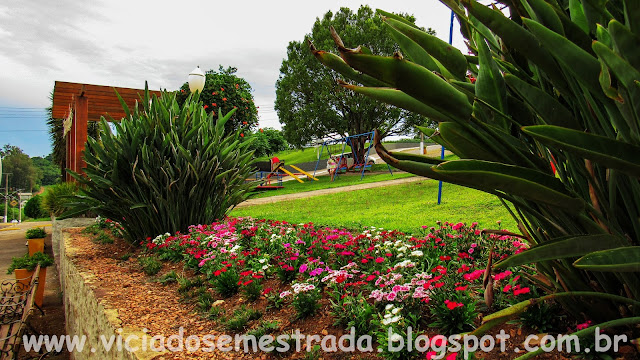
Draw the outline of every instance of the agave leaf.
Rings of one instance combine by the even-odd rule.
[[[640,2],[633,0],[624,0],[624,6],[625,22],[629,27],[632,32],[636,35],[640,36]]]
[[[609,168],[618,170],[622,172],[636,176],[640,176],[640,163],[638,157],[640,153],[640,147],[602,136],[582,132],[555,126],[547,125],[536,125],[522,128],[524,132],[532,136],[542,143],[562,149],[566,151],[574,153],[599,163]]]
[[[510,74],[506,74],[504,78],[506,84],[516,92],[526,102],[531,106],[534,110],[546,123],[554,125],[569,127],[575,129],[581,129],[580,124],[577,122],[572,113],[553,97],[546,92],[537,87],[533,86]]]
[[[590,253],[575,261],[573,265],[577,268],[594,271],[611,272],[640,272],[640,246],[629,246],[612,249],[599,251]]]
[[[628,243],[625,239],[609,234],[601,234],[597,235],[590,235],[570,237],[566,237],[542,243],[523,252],[509,257],[495,265],[496,268],[503,268],[521,265],[531,263],[537,263],[542,261],[562,259],[572,257],[579,257],[592,252],[601,250],[610,249],[622,246]]]
[[[386,18],[394,19],[395,20],[404,23],[404,24],[415,28],[418,29],[417,25],[414,24],[402,17],[392,13],[390,13],[380,9],[376,9],[376,13]]]
[[[416,43],[432,56],[452,74],[458,79],[463,79],[466,73],[467,67],[467,62],[465,56],[456,48],[435,36],[393,19],[385,19],[386,23]]]
[[[457,180],[478,189],[494,193],[498,191],[559,207],[573,213],[579,213],[584,207],[583,200],[571,196],[557,178],[538,171],[516,166],[478,160],[458,160],[456,161],[449,161],[439,165],[432,170],[438,173]]]
[[[535,36],[521,26],[504,16],[504,14],[498,10],[491,9],[473,0],[461,0],[462,5],[474,16],[501,38],[505,45],[516,50],[529,60],[541,68],[559,90],[566,91],[567,87],[566,81],[557,65],[553,60],[551,53],[541,46]],[[446,5],[450,5],[446,2],[441,0]]]
[[[585,33],[589,33],[589,27],[583,8],[581,0],[569,0],[569,8],[572,22],[579,26]]]
[[[632,90],[634,81],[640,79],[640,72],[629,63],[601,42],[595,41],[592,46],[594,50],[600,59],[602,59],[626,88]]]
[[[442,72],[442,70],[435,61],[421,46],[385,21],[384,24],[400,47],[403,51],[404,55],[408,57],[412,61],[432,71]],[[444,68],[443,68],[449,76],[445,75],[448,78],[452,77],[450,73]]]
[[[611,75],[610,74],[609,69],[604,62],[605,61],[600,60],[601,66],[601,71],[599,77],[599,81],[603,91],[606,96],[620,103],[624,103],[624,100],[620,94],[616,89],[612,87]]]
[[[506,112],[506,88],[504,80],[500,71],[496,63],[493,59],[492,55],[483,37],[478,33],[476,33],[476,45],[478,46],[479,58],[479,73],[475,84],[476,96],[491,105],[502,113]],[[502,116],[496,115],[493,122],[503,128],[507,128],[507,122]]]
[[[489,161],[500,161],[500,158],[492,152],[487,150],[485,145],[474,134],[464,127],[456,123],[448,122],[443,122],[439,124],[440,134],[447,143],[451,144],[450,150],[462,158],[486,160]]]
[[[448,117],[429,106],[404,93],[399,90],[388,88],[361,87],[344,83],[339,84],[346,88],[380,101],[423,115],[434,121],[446,121]]]
[[[465,95],[456,89],[441,78],[423,67],[408,61],[393,57],[384,57],[360,54],[341,47],[341,55],[350,66],[384,82],[423,102],[438,111],[456,121],[465,122],[470,118],[472,108]]]
[[[329,68],[338,72],[346,78],[368,86],[383,87],[389,85],[376,79],[358,72],[353,69],[338,56],[329,52],[318,50],[312,47],[311,51],[316,58],[323,64]]]
[[[552,50],[551,55],[556,58],[566,71],[570,73],[582,84],[588,87],[589,90],[596,95],[600,93],[600,88],[597,77],[600,67],[596,58],[566,38],[548,29],[542,25],[530,19],[523,19],[523,22],[530,30],[548,50]]]
[[[638,46],[640,43],[640,36],[637,35],[631,32],[628,27],[616,20],[612,20],[608,26],[609,32],[617,48],[617,53],[621,54],[624,59],[628,61],[630,65],[636,69],[640,69],[640,50]]]
[[[551,5],[543,0],[529,0],[528,2],[533,10],[539,22],[544,25],[551,30],[563,36],[565,36],[563,25],[558,15],[551,6]]]

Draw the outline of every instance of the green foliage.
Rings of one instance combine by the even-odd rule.
[[[92,240],[95,242],[101,244],[110,244],[114,243],[114,242],[113,238],[103,231],[102,230],[98,232],[97,237]]]
[[[137,259],[142,268],[145,274],[149,276],[153,276],[157,274],[162,268],[162,263],[154,257],[150,256],[144,256]]]
[[[42,195],[35,195],[27,201],[25,205],[24,210],[25,215],[29,217],[34,219],[46,217],[47,215],[46,211],[42,207]]]
[[[238,332],[244,330],[248,325],[250,321],[257,320],[261,318],[262,314],[259,310],[248,308],[243,305],[239,308],[235,310],[231,318],[227,319],[224,324],[225,328],[231,331]]]
[[[138,106],[132,112],[124,103],[125,111],[130,115],[115,125],[116,133],[112,132],[106,121],[102,120],[102,131],[99,139],[89,139],[84,155],[87,163],[86,176],[73,175],[83,187],[83,194],[76,197],[73,210],[69,212],[68,216],[89,211],[109,219],[119,219],[125,239],[133,243],[139,243],[148,237],[167,232],[186,231],[190,225],[195,223],[206,224],[223,217],[229,208],[244,200],[253,184],[245,182],[252,170],[250,164],[252,153],[246,149],[251,142],[242,142],[238,133],[225,133],[225,124],[234,113],[234,109],[223,117],[220,113],[216,119],[206,112],[198,98],[189,96],[181,108],[178,104],[175,94],[165,93],[158,99],[155,95],[151,100],[147,91],[142,107]]]
[[[268,156],[287,149],[288,145],[281,131],[271,128],[263,128],[253,133],[248,137],[253,139],[252,143],[248,149],[253,150],[256,157]]]
[[[611,1],[597,5],[560,7],[555,2],[525,1],[509,3],[511,19],[495,8],[472,1],[458,1],[443,1],[457,14],[473,55],[467,56],[443,42],[391,19],[385,19],[386,25],[411,40],[398,43],[407,57],[384,58],[346,49],[358,45],[349,40],[340,48],[341,58],[352,68],[374,79],[367,87],[349,86],[352,90],[391,104],[395,104],[439,121],[439,130],[420,128],[424,133],[459,156],[460,160],[443,162],[438,159],[388,152],[378,143],[378,154],[389,164],[416,174],[477,189],[500,197],[511,209],[519,229],[533,248],[495,265],[499,268],[534,262],[539,273],[548,278],[551,285],[538,284],[550,291],[562,291],[619,294],[622,287],[629,298],[640,300],[640,242],[640,160],[636,154],[640,153],[640,63],[636,54],[640,30],[634,7],[628,8],[629,2]],[[612,301],[571,302],[561,299],[562,304],[577,316],[582,313],[600,321],[637,314],[638,309],[622,310]],[[323,57],[318,58],[330,67],[339,68]],[[357,83],[363,76],[351,76]],[[571,246],[583,242],[589,246]],[[381,81],[387,89],[379,89]]]
[[[46,232],[44,228],[40,227],[34,227],[36,228],[31,228],[26,231],[25,235],[26,239],[46,238]]]
[[[425,118],[399,108],[386,106],[373,100],[360,97],[341,87],[336,81],[339,75],[322,66],[314,58],[308,50],[310,41],[319,49],[329,49],[332,42],[328,27],[333,26],[340,34],[344,34],[346,42],[361,44],[374,53],[391,56],[397,48],[389,36],[381,21],[368,6],[361,6],[356,13],[347,8],[342,8],[334,14],[330,11],[315,21],[310,35],[300,41],[291,41],[287,48],[287,58],[281,63],[280,76],[276,84],[276,99],[275,108],[282,123],[284,135],[289,143],[298,147],[304,146],[316,138],[323,138],[332,133],[343,134],[360,134],[376,128],[383,129],[383,136],[411,132],[416,124],[424,124]],[[412,16],[402,15],[410,22],[416,21]],[[358,154],[363,149],[354,149]]]
[[[32,157],[31,159],[33,164],[36,168],[38,173],[39,183],[41,186],[52,185],[59,183],[61,178],[61,174],[60,167],[55,165],[52,160],[52,156],[51,154],[45,157]]]
[[[341,294],[336,288],[332,293],[331,308],[332,306],[332,315],[334,318],[334,325],[341,326],[346,329],[354,328],[357,335],[363,335],[370,334],[374,328],[374,323],[370,320],[376,314],[375,307],[367,302],[365,297],[360,292],[355,296]]]
[[[32,271],[36,268],[39,263],[42,269],[52,265],[54,261],[52,257],[41,252],[36,252],[30,257],[28,253],[21,257],[13,257],[10,265],[7,271],[7,275],[13,273],[15,269],[27,269],[28,271]]]
[[[229,66],[226,69],[220,64],[218,71],[212,70],[207,71],[205,84],[200,98],[207,113],[217,117],[219,113],[228,113],[235,109],[236,111],[229,121],[225,122],[225,131],[228,133],[240,130],[246,128],[251,129],[256,127],[258,123],[257,108],[254,103],[251,85],[245,80],[236,75],[237,68]],[[182,105],[186,100],[190,93],[188,83],[184,83],[177,94],[178,103]]]
[[[215,276],[212,280],[213,285],[216,291],[222,296],[226,298],[230,297],[234,295],[239,292],[240,285],[238,284],[240,280],[240,276],[235,269],[231,268],[228,271],[222,272],[217,276]]]
[[[280,325],[278,321],[266,321],[262,320],[258,327],[254,329],[247,332],[246,335],[249,336],[253,335],[258,339],[263,336],[274,332],[279,329]]]
[[[0,151],[0,157],[2,157],[2,170],[4,174],[9,173],[11,174],[9,180],[9,188],[23,192],[31,192],[39,181],[39,175],[37,170],[29,156],[22,151],[19,147],[6,144],[4,146]],[[3,175],[2,184],[6,180]]]
[[[292,305],[295,309],[297,318],[303,319],[312,315],[317,311],[320,307],[319,301],[321,297],[321,293],[316,289],[308,291],[302,291],[294,295]]]
[[[133,254],[129,252],[128,252],[119,256],[118,259],[122,261],[126,261],[130,259]]]
[[[161,277],[159,277],[161,278],[157,281],[163,284],[173,283],[177,282],[178,276],[178,275],[175,270],[171,270],[171,271]]]
[[[68,210],[71,202],[71,198],[77,193],[78,189],[77,185],[74,183],[63,183],[50,186],[44,194],[41,205],[44,210],[49,214],[53,216],[58,217]]]

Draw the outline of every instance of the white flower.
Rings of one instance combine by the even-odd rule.
[[[401,336],[402,335],[396,334],[398,333],[393,333],[389,339],[392,342],[398,342],[403,340]]]
[[[395,308],[390,312],[394,315],[396,315],[398,312],[402,310],[402,308]]]
[[[393,308],[395,306],[392,304],[388,304],[385,306],[385,310],[389,310]]]
[[[258,260],[259,263],[264,264],[267,260],[268,259],[262,258]]]
[[[417,257],[421,257],[423,256],[423,252],[419,250],[414,250],[416,251],[411,252],[411,256]]]

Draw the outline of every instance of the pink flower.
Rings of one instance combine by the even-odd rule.
[[[299,273],[303,273],[307,271],[306,270],[308,269],[308,266],[305,264],[302,264],[299,269]]]
[[[463,275],[463,278],[468,281],[473,281],[478,279],[483,274],[485,270],[483,269],[481,270],[476,270],[468,274]]]
[[[376,263],[380,263],[384,262],[385,259],[382,257],[377,257],[375,260]]]
[[[452,301],[451,301],[447,299],[447,300],[444,301],[445,304],[449,310],[454,310],[455,308],[464,306],[464,304],[463,303],[459,303]]]
[[[588,328],[592,323],[592,321],[588,320],[590,321],[588,321],[584,323],[579,324],[576,326],[577,330],[582,330]]]
[[[393,301],[397,297],[397,293],[396,293],[392,291],[393,292],[388,293],[386,297],[388,301]]]

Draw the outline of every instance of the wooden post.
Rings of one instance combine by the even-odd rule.
[[[74,116],[70,132],[68,133],[67,150],[68,158],[67,167],[75,172],[79,174],[83,173],[82,169],[87,167],[82,154],[84,150],[87,139],[88,129],[88,99],[84,92],[84,86],[79,96],[74,96]],[[67,173],[66,180],[71,181],[75,180]]]

